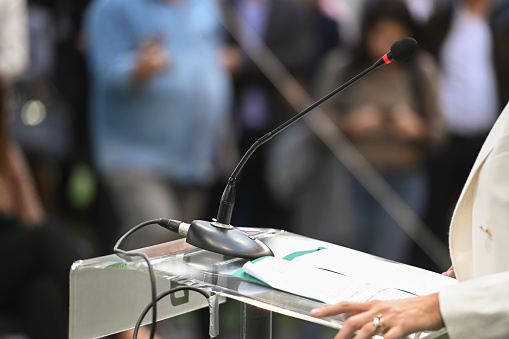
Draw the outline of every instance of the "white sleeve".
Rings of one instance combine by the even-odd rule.
[[[9,83],[21,76],[28,66],[29,62],[29,44],[26,0],[0,0],[0,76],[4,82]]]
[[[442,289],[439,293],[440,308],[443,320],[449,334],[450,339],[472,338],[481,339],[505,339],[509,338],[509,271],[493,274],[484,276],[463,282],[453,286]]]

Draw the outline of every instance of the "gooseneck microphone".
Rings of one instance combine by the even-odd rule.
[[[397,41],[391,46],[391,50],[371,66],[290,119],[256,141],[242,157],[230,176],[226,187],[222,195],[216,219],[212,222],[196,220],[189,224],[180,221],[164,219],[160,219],[160,225],[180,234],[186,236],[186,242],[190,244],[216,253],[249,259],[254,259],[264,256],[273,256],[271,249],[253,236],[230,225],[232,215],[235,202],[235,187],[238,175],[252,154],[263,144],[311,111],[373,71],[394,61],[403,61],[409,58],[417,49],[417,43],[415,39],[407,37]]]

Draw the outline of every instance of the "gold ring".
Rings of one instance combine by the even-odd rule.
[[[373,323],[375,327],[375,333],[376,335],[384,333],[387,331],[387,327],[385,324],[382,314],[378,314],[373,320]]]

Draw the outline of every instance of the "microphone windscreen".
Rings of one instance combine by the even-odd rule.
[[[391,54],[394,60],[399,61],[403,61],[407,59],[416,51],[417,47],[417,42],[414,38],[406,37],[401,39],[400,39],[394,43],[391,47]]]

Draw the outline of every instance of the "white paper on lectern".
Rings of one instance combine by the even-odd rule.
[[[371,282],[390,287],[400,289],[418,295],[424,295],[437,292],[444,287],[456,284],[457,280],[437,273],[416,267],[382,259],[362,252],[355,251],[345,248],[335,248],[331,249],[325,249],[306,254],[295,258],[291,261],[343,274],[367,282]]]
[[[278,289],[291,293],[320,301],[325,303],[332,304],[342,301],[369,301],[375,299],[381,300],[400,299],[410,297],[414,295],[402,291],[377,284],[367,283],[347,276],[317,268],[307,264],[290,261],[275,257],[268,257],[254,262],[247,262],[244,266],[244,271],[248,274],[266,283],[272,287]]]

